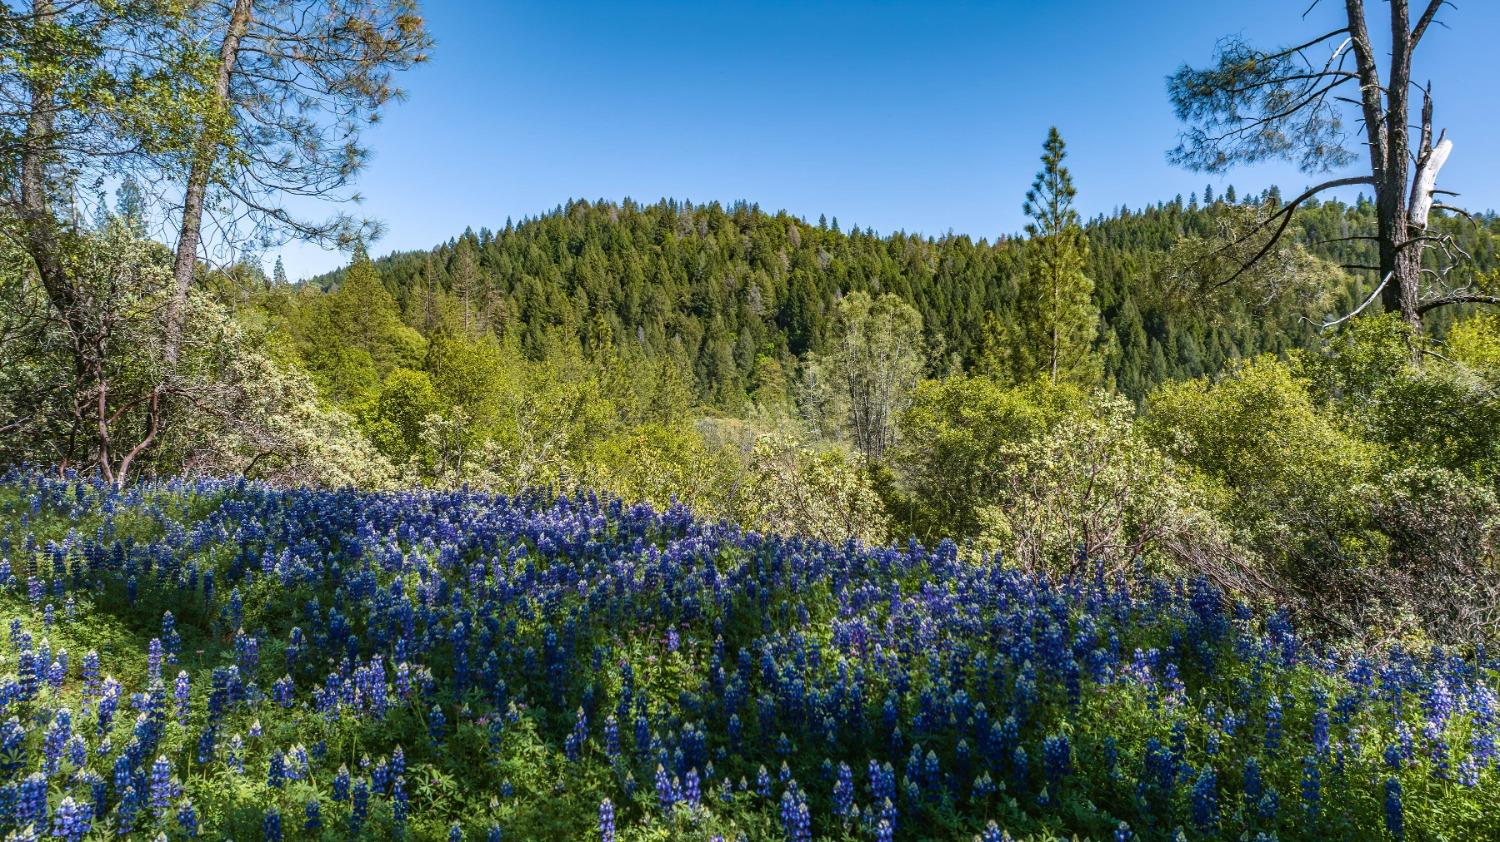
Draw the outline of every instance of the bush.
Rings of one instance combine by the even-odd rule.
[[[1203,497],[1242,542],[1266,562],[1268,575],[1286,582],[1323,619],[1353,630],[1344,614],[1348,604],[1358,598],[1349,574],[1381,559],[1385,539],[1373,528],[1369,497],[1359,491],[1373,479],[1379,455],[1376,449],[1348,433],[1315,404],[1308,381],[1274,358],[1262,357],[1239,364],[1215,380],[1201,379],[1161,387],[1148,398],[1144,428],[1147,438],[1180,463],[1197,470]]]

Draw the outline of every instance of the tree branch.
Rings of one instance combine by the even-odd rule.
[[[1417,310],[1419,315],[1440,307],[1468,303],[1500,306],[1500,296],[1468,293],[1443,296],[1418,305]]]
[[[1281,238],[1290,224],[1295,210],[1299,205],[1321,192],[1339,187],[1361,184],[1375,184],[1372,176],[1357,176],[1328,181],[1312,187],[1286,205],[1275,214],[1255,226],[1244,235],[1226,246],[1239,245],[1280,217],[1282,222],[1269,240],[1255,255],[1218,286],[1223,286],[1233,282],[1264,258]]]
[[[1420,41],[1429,25],[1434,21],[1436,15],[1442,6],[1450,4],[1445,0],[1430,0],[1430,3],[1413,29],[1410,40],[1410,45],[1413,50]]]
[[[1334,320],[1325,322],[1321,326],[1320,330],[1325,330],[1353,318],[1369,306],[1372,302],[1378,298],[1395,273],[1390,271],[1367,299],[1352,311],[1344,316]]]

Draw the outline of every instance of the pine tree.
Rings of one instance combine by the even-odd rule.
[[[1013,374],[1021,381],[1040,375],[1054,384],[1063,382],[1092,385],[1100,378],[1099,362],[1091,351],[1098,334],[1099,315],[1092,299],[1094,286],[1084,271],[1087,248],[1073,202],[1076,193],[1069,171],[1062,165],[1066,154],[1064,141],[1054,126],[1044,146],[1043,166],[1027,195],[1023,208],[1032,221],[1025,227],[1029,237],[1027,265],[1018,312],[1018,347]]]
[[[1138,402],[1143,399],[1151,384],[1148,378],[1151,358],[1148,338],[1141,315],[1134,299],[1127,299],[1121,309],[1114,326],[1121,350],[1116,381],[1117,388],[1128,397]]]
[[[465,334],[472,335],[481,323],[480,315],[482,294],[477,255],[471,232],[467,232],[459,238],[449,270],[453,281],[453,293],[457,297],[461,310],[462,327]]]
[[[126,176],[116,191],[116,214],[130,226],[131,230],[143,236],[146,229],[144,196],[139,182],[133,176]]]
[[[275,262],[273,272],[273,285],[278,288],[288,286],[288,280],[282,259],[279,255]]]

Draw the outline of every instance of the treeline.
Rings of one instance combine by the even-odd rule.
[[[808,354],[826,348],[835,302],[846,292],[892,293],[911,303],[923,317],[928,374],[974,369],[985,351],[989,314],[1014,312],[1032,246],[1029,239],[1004,237],[992,242],[954,235],[937,238],[898,233],[886,236],[824,218],[814,223],[747,203],[698,205],[670,200],[645,206],[628,200],[620,203],[576,201],[499,231],[471,230],[429,252],[397,253],[374,262],[407,325],[430,328],[437,298],[454,298],[468,324],[511,336],[535,359],[560,343],[586,347],[606,342],[689,361],[699,400],[729,411],[741,411]],[[1087,244],[1085,269],[1101,319],[1096,343],[1106,382],[1137,402],[1159,383],[1218,372],[1231,360],[1316,346],[1324,318],[1353,310],[1375,287],[1372,272],[1353,269],[1313,308],[1289,308],[1285,302],[1238,301],[1210,312],[1163,299],[1157,291],[1165,257],[1184,237],[1217,237],[1231,212],[1246,206],[1276,207],[1278,191],[1239,199],[1232,187],[1203,203],[1195,196],[1095,218],[1083,226]],[[1374,207],[1362,201],[1313,203],[1295,215],[1297,237],[1311,253],[1336,268],[1375,264],[1375,243],[1349,238],[1373,224]],[[1492,215],[1473,222],[1443,216],[1437,225],[1473,258],[1466,270],[1482,273],[1500,264],[1500,221]],[[1439,337],[1456,314],[1444,310],[1429,319]],[[312,279],[318,288],[336,287],[342,271]]]

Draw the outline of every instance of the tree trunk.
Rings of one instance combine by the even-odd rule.
[[[84,346],[87,326],[80,313],[77,292],[67,272],[61,253],[63,233],[52,207],[52,185],[48,171],[56,155],[57,85],[43,74],[31,73],[27,83],[27,118],[21,152],[19,221],[22,229],[22,246],[32,260],[50,304],[67,329],[75,383],[79,387],[87,378],[88,369]],[[39,30],[52,24],[58,14],[54,0],[32,0],[32,38]],[[83,405],[74,393],[74,432],[84,429],[86,423]],[[77,437],[71,434],[58,463],[62,466],[72,463]],[[32,42],[27,50],[40,51],[42,46]]]
[[[1389,82],[1382,86],[1366,22],[1363,0],[1345,0],[1351,48],[1355,56],[1361,91],[1361,106],[1375,192],[1378,227],[1380,280],[1385,283],[1381,297],[1386,311],[1399,312],[1416,337],[1421,333],[1421,315],[1418,308],[1423,247],[1421,241],[1412,242],[1425,228],[1425,220],[1413,220],[1408,202],[1412,158],[1409,122],[1409,94],[1414,37],[1410,28],[1408,0],[1390,0],[1392,44]],[[1424,112],[1424,145],[1430,133],[1430,113]],[[1419,344],[1412,344],[1413,361],[1420,362]]]
[[[1392,265],[1387,268],[1382,254],[1382,272],[1392,272],[1392,283],[1387,287],[1395,296],[1394,307],[1417,337],[1421,331],[1421,318],[1417,311],[1422,257],[1421,242],[1413,243],[1412,236],[1417,235],[1408,212],[1407,196],[1411,163],[1409,113],[1409,91],[1411,83],[1412,40],[1407,0],[1390,0],[1392,42],[1389,86],[1386,94],[1387,112],[1385,119],[1386,146],[1383,199],[1392,217],[1392,225],[1383,242],[1389,248]],[[1414,357],[1419,353],[1413,343]]]
[[[45,290],[64,320],[74,316],[74,297],[67,281],[58,246],[58,222],[51,209],[51,188],[47,171],[54,153],[55,108],[56,85],[38,73],[32,73],[28,81],[28,113],[22,152],[20,186],[21,220],[24,226],[24,244],[35,264]],[[32,0],[33,32],[50,24],[57,14],[53,0]],[[30,49],[40,48],[33,44]]]
[[[168,368],[174,367],[179,359],[183,313],[196,266],[198,249],[201,241],[202,212],[208,184],[221,144],[210,127],[205,126],[195,148],[185,191],[181,223],[173,270],[175,286],[174,294],[167,307],[164,348]],[[251,19],[254,0],[236,0],[221,47],[220,59],[215,86],[216,105],[228,112],[229,85],[240,47],[240,43]]]

